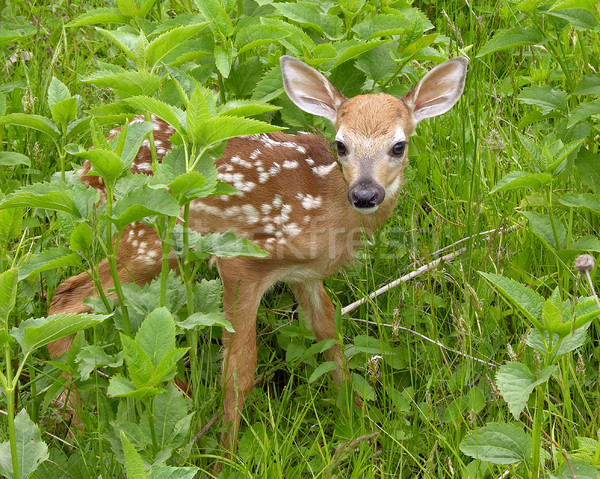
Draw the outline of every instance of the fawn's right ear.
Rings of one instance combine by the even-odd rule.
[[[333,86],[321,73],[297,59],[290,56],[285,55],[280,57],[280,62],[283,78],[283,84],[288,96],[298,107],[307,112],[327,119],[334,123],[337,115],[337,111],[343,102],[346,101],[346,97]]]

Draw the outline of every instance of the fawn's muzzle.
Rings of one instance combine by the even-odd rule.
[[[348,199],[353,206],[359,211],[363,213],[373,213],[385,198],[385,189],[380,185],[370,180],[364,179],[366,180],[359,180],[350,186],[348,193]]]

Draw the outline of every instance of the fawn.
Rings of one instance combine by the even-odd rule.
[[[190,228],[201,233],[233,230],[238,236],[247,238],[271,254],[263,258],[215,258],[224,289],[223,305],[226,318],[234,327],[235,333],[224,333],[224,360],[222,380],[224,395],[222,446],[231,453],[235,449],[239,424],[244,401],[253,383],[257,358],[256,316],[261,297],[276,281],[288,284],[304,312],[317,341],[334,337],[334,308],[321,282],[354,258],[362,234],[371,234],[391,215],[397,199],[407,161],[408,141],[419,121],[445,113],[457,102],[463,91],[468,61],[460,56],[434,67],[407,95],[400,99],[386,94],[367,94],[348,99],[319,72],[295,58],[283,55],[280,60],[285,92],[301,110],[329,119],[337,131],[333,147],[319,136],[311,134],[290,135],[281,133],[253,135],[229,140],[223,155],[217,162],[219,178],[235,186],[239,193],[195,200],[190,207]],[[157,235],[150,226],[134,223],[121,236],[117,259],[120,281],[148,283],[160,273],[161,246]],[[82,300],[95,294],[90,275],[83,273],[68,279],[57,287],[49,313],[87,312]],[[160,160],[170,149],[169,137],[174,130],[159,118],[153,116],[156,151]],[[338,387],[348,375],[340,348],[336,345],[325,352],[326,359],[340,366],[331,373]],[[141,148],[131,168],[132,173],[152,174],[152,160],[148,143]],[[81,181],[105,194],[104,186],[97,176],[86,176],[91,166],[87,161],[80,172]],[[71,347],[72,337],[48,345],[51,358],[60,355]],[[98,266],[102,285],[107,290],[113,284],[106,260]]]

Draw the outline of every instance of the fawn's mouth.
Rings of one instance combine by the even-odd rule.
[[[366,208],[362,207],[358,207],[355,205],[353,205],[354,209],[360,213],[366,215],[372,214],[373,213],[378,210],[379,206],[380,205],[374,205],[376,206]]]

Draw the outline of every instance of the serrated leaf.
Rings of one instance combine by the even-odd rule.
[[[383,44],[388,42],[388,40],[372,40],[367,42],[361,42],[354,45],[351,45],[343,50],[334,63],[332,69],[348,61],[356,58],[364,53],[369,51]]]
[[[149,386],[151,387],[156,385],[150,385],[148,384],[154,372],[152,361],[149,356],[139,344],[131,338],[121,333],[121,340],[124,354],[128,369],[128,373],[136,389],[140,389]]]
[[[244,117],[263,114],[281,109],[280,107],[266,102],[253,100],[232,100],[220,106],[218,111],[219,115],[236,116]]]
[[[175,349],[175,327],[173,318],[169,312],[164,306],[151,312],[144,321],[137,333],[135,341],[149,357],[154,368],[156,368],[160,361],[170,352]]]
[[[552,343],[553,350],[550,360],[554,362],[563,355],[575,350],[584,344],[587,337],[587,330],[591,324],[589,321],[587,324],[575,330],[562,339],[555,333],[552,338]],[[550,343],[550,337],[547,331],[544,331],[544,339],[538,330],[535,329],[530,331],[525,341],[527,345],[543,354],[548,354],[547,348]]]
[[[145,96],[136,96],[130,98],[124,99],[124,102],[132,107],[142,111],[147,111],[154,114],[162,119],[174,128],[178,133],[184,133],[185,113],[178,108],[156,99]]]
[[[214,62],[217,69],[223,78],[226,79],[228,78],[232,67],[233,59],[234,52],[232,48],[226,48],[216,43],[214,50]]]
[[[269,253],[261,249],[253,243],[246,239],[238,237],[233,231],[228,231],[224,233],[209,233],[203,236],[193,244],[192,248],[196,251],[212,256],[223,257],[249,256],[254,257],[267,257]]]
[[[190,171],[176,177],[168,186],[172,193],[172,194],[176,196],[180,205],[186,204],[195,199],[206,196],[212,193],[214,189],[214,184],[206,185],[206,178],[200,173],[196,171]]]
[[[489,193],[492,194],[513,189],[527,187],[527,188],[538,189],[552,181],[552,176],[547,173],[533,173],[522,171],[513,171],[504,176],[494,187]]]
[[[283,130],[282,128],[261,121],[233,116],[220,115],[220,116],[206,120],[199,125],[196,134],[197,135],[196,142],[201,145],[206,146],[213,145],[221,141],[232,138],[245,135],[264,133]]]
[[[513,280],[497,274],[482,272],[478,272],[495,287],[511,304],[515,306],[532,322],[542,330],[539,320],[541,318],[542,308],[545,301],[543,297],[525,286]]]
[[[106,30],[96,26],[96,30],[105,37],[115,43],[128,58],[135,63],[135,52],[139,39],[139,35],[123,31],[115,30]]]
[[[493,52],[517,47],[527,45],[533,45],[546,43],[547,39],[537,28],[531,27],[517,27],[507,30],[501,30],[496,32],[493,38],[488,41],[480,50],[476,57],[478,58]]]
[[[360,22],[353,26],[352,30],[357,34],[359,38],[368,40],[385,36],[399,35],[404,32],[405,27],[406,17],[401,14],[378,14],[371,18]]]
[[[565,227],[559,219],[555,217],[553,226],[552,220],[548,214],[543,214],[530,211],[521,211],[520,213],[528,219],[533,232],[552,248],[557,250],[563,247],[566,242],[567,236],[567,232]]]
[[[187,352],[189,348],[177,348],[168,352],[161,360],[158,364],[150,380],[149,385],[154,386],[158,385],[163,382],[171,380],[175,376],[177,363]]]
[[[117,368],[123,365],[124,353],[121,351],[114,355],[108,355],[102,347],[93,345],[87,345],[77,355],[75,361],[79,373],[82,380],[85,381],[89,378],[92,371],[101,367]]]
[[[199,471],[198,467],[185,467],[177,466],[179,467],[169,466],[159,466],[154,468],[150,472],[149,479],[194,479]]]
[[[182,393],[171,384],[167,387],[167,393],[157,396],[153,399],[154,403],[154,416],[149,419],[154,421],[154,425],[157,441],[160,449],[171,446],[177,446],[177,444],[173,444],[177,430],[176,429],[179,422],[187,417],[187,402]]]
[[[17,454],[19,466],[20,478],[27,478],[36,470],[40,463],[48,459],[48,447],[42,440],[38,426],[30,419],[25,409],[22,409],[16,416],[14,421],[16,440]],[[15,477],[12,464],[12,457],[10,443],[8,441],[0,444],[0,471],[4,476],[12,479]]]
[[[114,180],[118,178],[122,175],[124,168],[123,162],[119,156],[112,151],[107,149],[94,149],[74,154],[77,156],[87,159],[92,165],[88,175],[95,174],[95,176],[100,176],[106,180]]]
[[[18,280],[18,270],[14,268],[1,273],[0,274],[0,322],[1,320],[4,324],[5,329],[8,324],[8,318],[15,305],[17,292]]]
[[[217,326],[222,328],[231,333],[235,333],[233,326],[228,321],[224,319],[224,313],[220,312],[204,312],[200,313],[194,313],[184,320],[177,322],[177,326],[181,329],[187,330],[199,327],[201,328]]]
[[[101,323],[111,315],[107,315],[62,313],[45,318],[29,319],[21,322],[18,327],[12,329],[11,334],[19,343],[24,353],[28,354],[32,351],[48,344],[52,342]]]
[[[51,120],[43,116],[23,113],[14,113],[0,117],[0,125],[7,125],[24,127],[33,129],[41,132],[49,136],[51,139],[56,140],[60,137],[60,133],[55,123]]]
[[[118,8],[98,8],[84,13],[65,25],[67,27],[71,27],[95,25],[103,25],[111,23],[126,23],[129,18],[121,13]]]
[[[600,195],[591,194],[587,193],[572,193],[559,198],[559,202],[563,205],[568,207],[581,208],[585,208],[597,214],[600,214]]]
[[[147,64],[151,67],[153,67],[181,44],[200,33],[206,27],[207,23],[201,23],[199,24],[185,25],[178,27],[172,29],[152,40],[148,45],[145,51],[145,56]]]
[[[277,25],[259,24],[254,24],[239,29],[236,34],[235,44],[239,55],[254,48],[264,45],[269,45],[277,42],[291,35],[291,32]]]
[[[72,266],[80,266],[82,261],[79,255],[67,248],[59,247],[49,248],[30,258],[22,264],[19,270],[19,280],[24,279],[34,274],[53,269]]]
[[[0,201],[0,209],[13,208],[39,208],[56,211],[62,211],[68,213],[75,218],[80,219],[81,215],[70,192],[64,186],[53,183],[37,183],[23,187]]]
[[[514,418],[518,420],[531,393],[537,385],[542,384],[548,380],[557,367],[553,366],[548,367],[541,371],[538,376],[534,375],[525,364],[517,362],[513,362],[501,365],[496,376],[496,383],[499,390],[505,400],[509,405],[509,409]]]
[[[129,224],[148,216],[161,215],[176,217],[180,217],[180,208],[176,199],[165,190],[161,189],[152,189],[145,185],[143,187],[129,191],[125,196],[116,202],[113,209],[113,215],[110,221],[114,223],[118,229],[123,229]]]
[[[257,84],[253,91],[252,98],[254,100],[258,100],[264,102],[270,101],[279,96],[283,93],[283,87],[281,69],[277,67],[273,67],[267,72]]]
[[[186,115],[187,126],[190,136],[193,142],[200,134],[199,131],[203,122],[210,118],[211,113],[208,101],[208,98],[210,94],[204,87],[196,86],[190,98],[187,106]]]
[[[490,462],[496,464],[513,464],[518,462],[527,461],[531,457],[532,447],[531,437],[526,434],[521,427],[514,424],[504,423],[488,423],[483,427],[464,438],[459,447],[462,452],[468,456],[484,461]]]
[[[583,2],[561,2],[559,4],[554,6],[546,12],[548,15],[556,17],[566,21],[568,24],[576,30],[583,31],[594,29],[598,26],[598,22],[595,16],[596,12],[580,8]]]
[[[127,479],[146,479],[147,477],[144,465],[142,458],[131,443],[123,431],[120,432],[120,433],[123,450]]]
[[[107,390],[107,395],[114,397],[130,397],[138,399],[142,399],[160,394],[164,392],[164,390],[154,387],[144,386],[146,387],[136,388],[134,384],[128,379],[118,374],[111,378]]]
[[[13,43],[22,39],[32,36],[38,32],[38,28],[31,25],[10,24],[4,21],[0,29],[0,47],[3,47],[8,44]]]
[[[48,105],[51,109],[56,104],[67,99],[71,99],[71,95],[67,87],[59,80],[53,76],[49,85],[47,92],[47,99]]]
[[[343,32],[343,23],[342,19],[334,15],[327,15],[317,4],[301,1],[293,3],[274,3],[273,6],[285,17],[291,20],[313,28],[319,33],[324,35],[330,40],[341,39]]]
[[[0,166],[10,166],[23,165],[30,166],[31,163],[29,157],[20,153],[6,151],[2,151],[0,154]]]
[[[575,161],[581,181],[595,193],[600,195],[600,156],[587,149],[582,148],[579,153]]]
[[[600,115],[600,100],[595,100],[593,101],[580,103],[577,107],[573,109],[570,116],[567,124],[567,128],[571,128],[578,123],[592,116],[596,115]]]
[[[61,126],[63,131],[65,131],[68,124],[75,120],[77,113],[77,98],[69,98],[58,102],[51,107],[51,111],[52,117],[55,123]]]
[[[547,113],[558,110],[563,111],[567,109],[567,93],[561,90],[556,90],[547,85],[543,86],[534,85],[523,89],[517,97],[518,100],[524,103],[537,106],[541,109],[542,113]]]
[[[123,170],[128,171],[139,151],[143,142],[153,130],[153,123],[146,121],[142,121],[127,125],[125,139],[123,143],[123,148],[120,156],[123,162]],[[123,130],[120,134],[124,134]]]
[[[23,217],[23,211],[19,208],[11,208],[9,209],[0,210],[0,248],[6,248],[8,243],[20,236]]]
[[[157,91],[161,83],[161,77],[150,72],[141,70],[142,71],[130,71],[118,73],[99,71],[92,74],[81,80],[86,83],[90,83],[102,88],[109,88],[115,91],[120,95],[125,97],[144,96],[151,96]]]
[[[308,383],[312,383],[320,377],[330,371],[337,369],[339,367],[337,363],[333,361],[327,361],[320,364],[313,372],[308,379]]]
[[[220,35],[224,38],[229,37],[233,34],[234,28],[232,23],[220,0],[194,0],[197,6],[208,22],[211,29],[216,35]]]

